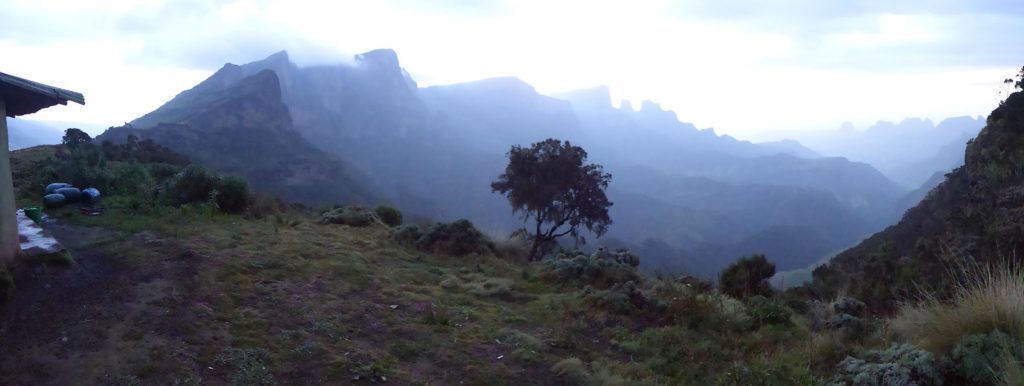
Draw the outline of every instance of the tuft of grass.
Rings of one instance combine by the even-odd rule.
[[[1004,355],[1003,360],[1000,367],[1003,372],[1001,379],[1001,384],[1007,386],[1013,386],[1024,385],[1024,363],[1018,360],[1011,355]]]
[[[997,330],[1007,334],[1017,341],[1024,339],[1024,271],[1018,266],[1006,264],[997,267],[986,266],[973,269],[961,268],[958,277],[958,282],[950,301],[944,301],[929,293],[924,293],[921,304],[902,307],[895,318],[890,322],[889,330],[894,338],[909,341],[920,347],[935,353],[948,353],[964,336],[987,333]]]

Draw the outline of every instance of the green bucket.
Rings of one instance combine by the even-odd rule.
[[[27,217],[33,220],[37,224],[41,222],[41,218],[42,212],[40,207],[32,206],[34,207],[28,207],[24,208],[24,212]]]

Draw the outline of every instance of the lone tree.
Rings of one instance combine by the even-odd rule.
[[[508,154],[509,162],[504,173],[491,184],[492,191],[506,195],[513,209],[513,213],[520,212],[524,221],[535,220],[535,229],[531,234],[533,241],[529,257],[531,261],[542,259],[548,248],[559,236],[571,235],[579,241],[579,226],[584,226],[599,237],[604,234],[612,221],[608,214],[608,208],[613,205],[607,198],[604,191],[610,182],[611,174],[604,173],[601,165],[586,163],[587,153],[580,147],[554,139],[548,139],[526,148],[514,144]]]
[[[84,144],[92,144],[92,138],[88,134],[81,130],[77,128],[67,128],[62,139],[62,144],[70,148],[76,148]]]

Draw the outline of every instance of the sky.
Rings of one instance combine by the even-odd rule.
[[[120,125],[157,108],[178,93],[195,85],[228,62],[239,64],[260,59],[284,49],[300,66],[351,62],[353,55],[378,48],[394,48],[403,66],[421,86],[463,82],[498,76],[518,76],[545,94],[608,84],[615,100],[652,100],[677,112],[680,120],[745,139],[777,139],[785,133],[804,130],[835,130],[845,121],[863,128],[878,120],[899,121],[906,117],[942,118],[963,115],[986,115],[1007,92],[1002,80],[1016,73],[1024,63],[1024,8],[1015,0],[933,0],[881,1],[759,0],[675,1],[527,0],[505,1],[433,0],[315,1],[309,0],[0,0],[0,71],[84,93],[87,105],[49,108],[26,118],[53,121],[82,122],[101,127]]]

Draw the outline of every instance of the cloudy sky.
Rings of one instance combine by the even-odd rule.
[[[87,106],[55,107],[36,114],[33,119],[85,122],[107,127],[141,116],[216,71],[224,62],[245,63],[285,48],[300,65],[346,62],[355,54],[378,48],[395,48],[403,65],[421,85],[446,84],[497,76],[517,75],[545,94],[603,84],[611,86],[615,99],[654,100],[677,112],[681,119],[742,138],[761,139],[796,130],[834,129],[847,120],[863,127],[877,120],[988,114],[1006,90],[1000,82],[1024,65],[1024,9],[1017,0],[822,1],[818,0],[614,1],[587,0],[441,1],[388,0],[352,1],[270,0],[234,1],[203,0],[3,0],[0,5],[0,71],[85,93]]]

